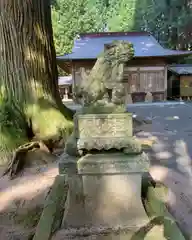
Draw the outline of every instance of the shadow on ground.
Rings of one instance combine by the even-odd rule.
[[[23,172],[23,175],[13,180],[9,180],[7,176],[0,178],[0,239],[8,240],[12,239],[27,240],[34,234],[35,228],[39,220],[41,213],[43,209],[45,200],[50,188],[54,181],[55,177],[58,173],[58,169],[56,164],[51,164],[48,166],[43,166],[35,167],[27,169]]]

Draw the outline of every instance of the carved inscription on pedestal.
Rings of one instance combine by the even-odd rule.
[[[132,118],[131,114],[125,113],[121,114],[95,114],[79,115],[78,118],[78,138],[100,138],[98,137],[113,138],[115,137],[120,138],[124,138],[132,136]]]

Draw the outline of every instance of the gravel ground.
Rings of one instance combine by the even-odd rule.
[[[143,132],[137,134],[138,137],[147,136],[154,136],[158,138],[157,144],[154,145],[151,157],[151,163],[156,165],[156,164],[168,167],[177,171],[179,170],[178,161],[183,164],[188,164],[192,156],[192,104],[172,104],[174,105],[160,103],[157,105],[152,105],[152,104],[140,106],[135,105],[128,106],[128,110],[133,113],[133,114],[152,119],[152,126]],[[180,160],[182,156],[182,162]]]
[[[157,141],[154,145],[150,153],[151,165],[150,173],[154,179],[163,183],[169,187],[168,204],[171,213],[174,215],[180,226],[187,234],[192,234],[192,170],[191,166],[192,150],[192,103],[178,104],[166,104],[160,103],[156,105],[151,104],[135,105],[128,106],[128,110],[133,113],[133,114],[152,119],[152,126],[144,131],[137,133],[137,137],[149,136],[153,136],[157,137]]]

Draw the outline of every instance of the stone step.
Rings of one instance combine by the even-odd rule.
[[[77,240],[155,240],[165,240],[167,236],[164,236],[164,226],[160,225],[151,224],[151,222],[150,221],[147,225],[135,232],[134,232],[130,230],[124,230],[112,232],[106,231],[104,230],[100,232],[93,231],[92,233],[89,231],[82,229],[81,233],[79,228],[78,230],[75,229],[69,229],[71,230],[62,229],[55,234],[52,238],[51,240],[72,240],[70,239]]]

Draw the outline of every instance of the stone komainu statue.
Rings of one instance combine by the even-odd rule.
[[[134,53],[133,44],[126,41],[114,41],[111,43],[105,45],[104,51],[98,58],[94,66],[88,75],[84,72],[82,75],[82,81],[77,85],[75,90],[75,94],[77,98],[83,98],[85,105],[89,105],[95,103],[99,101],[104,101],[111,102],[118,105],[123,103],[122,100],[125,95],[125,89],[123,84],[123,80],[124,64],[134,57]]]

